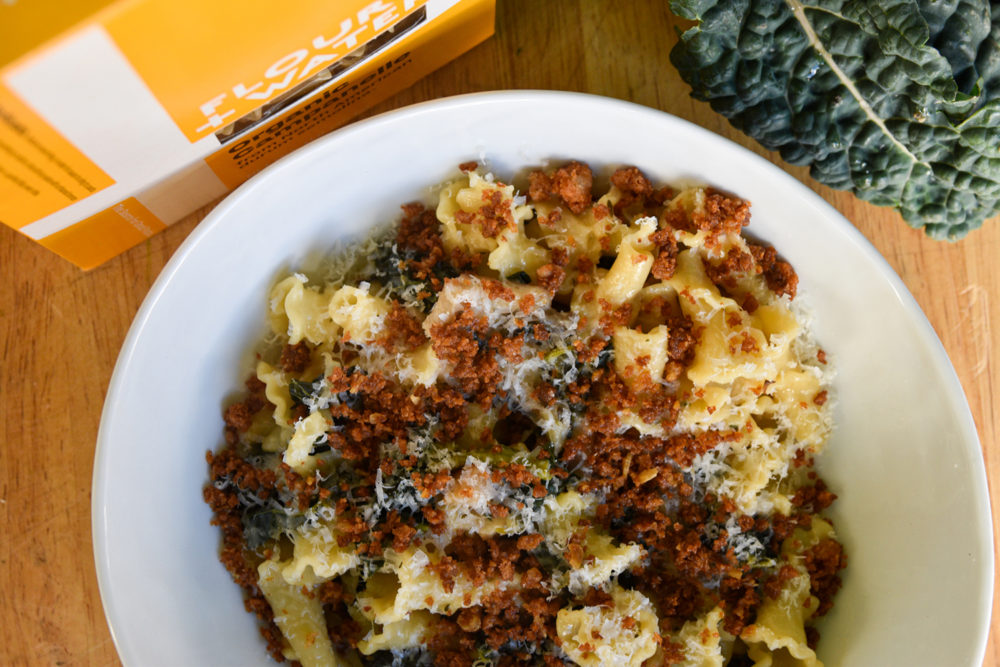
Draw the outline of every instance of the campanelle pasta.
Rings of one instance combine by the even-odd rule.
[[[559,664],[630,666],[818,665],[815,622],[831,608],[846,558],[824,510],[835,499],[811,467],[830,434],[830,360],[809,334],[808,319],[796,300],[797,276],[772,248],[744,239],[750,204],[711,188],[657,188],[635,167],[615,170],[608,189],[595,198],[591,168],[576,162],[529,174],[525,195],[471,163],[439,190],[434,205],[407,204],[397,227],[333,258],[327,275],[292,274],[274,284],[264,309],[270,330],[243,397],[225,410],[225,445],[208,456],[211,478],[204,495],[224,536],[221,560],[242,587],[273,658],[310,665],[470,665]]]

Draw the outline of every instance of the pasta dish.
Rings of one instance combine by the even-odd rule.
[[[847,559],[825,511],[835,498],[812,467],[830,433],[832,361],[810,335],[806,312],[795,299],[799,278],[773,248],[744,237],[750,202],[712,188],[656,186],[636,167],[619,167],[601,187],[587,164],[574,162],[528,174],[522,194],[475,163],[462,164],[458,178],[437,188],[433,205],[406,204],[399,222],[333,258],[323,275],[287,274],[266,296],[267,336],[242,394],[224,410],[224,445],[207,455],[211,479],[203,492],[222,534],[221,560],[242,589],[274,659],[312,665],[547,665],[818,666],[816,621],[830,610]]]

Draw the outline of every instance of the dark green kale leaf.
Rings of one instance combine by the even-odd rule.
[[[255,550],[264,545],[277,539],[284,527],[283,514],[279,511],[274,509],[255,507],[245,511],[242,518],[244,538],[250,550]]]
[[[834,188],[850,190],[865,201],[896,208],[908,224],[937,239],[958,240],[1000,209],[1000,4],[973,0],[817,0],[808,4],[794,0],[670,0],[675,14],[698,23],[684,32],[669,56],[696,97],[727,117],[732,124],[793,164],[809,165],[812,177]]]
[[[322,376],[311,382],[304,382],[293,378],[289,383],[289,393],[292,400],[295,405],[300,405],[309,399],[315,399],[322,386]]]
[[[507,280],[513,282],[521,284],[530,284],[531,280],[531,276],[524,271],[519,271],[506,277]]]
[[[373,259],[374,270],[365,279],[373,280],[387,288],[389,296],[398,300],[405,305],[415,308],[427,314],[436,302],[439,290],[433,287],[430,280],[431,276],[439,281],[458,276],[460,272],[446,260],[437,261],[430,269],[430,275],[417,276],[413,269],[413,262],[423,259],[418,252],[411,249],[401,248],[395,243],[383,245]]]

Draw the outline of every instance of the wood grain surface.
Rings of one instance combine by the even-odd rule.
[[[212,206],[206,207],[105,265],[85,273],[8,228],[0,226],[0,517],[0,665],[106,665],[119,663],[99,599],[91,543],[90,503],[93,457],[102,404],[118,352],[133,317],[161,268]],[[997,428],[1000,381],[995,360],[1000,351],[1000,225],[996,219],[958,243],[935,242],[906,226],[895,212],[867,205],[849,194],[824,187],[738,133],[705,104],[693,101],[668,59],[677,24],[663,0],[631,2],[499,0],[496,36],[370,112],[377,113],[421,101],[467,92],[519,88],[581,91],[629,100],[685,118],[767,157],[810,187],[852,221],[898,272],[940,336],[965,390],[981,438],[991,489],[1000,481],[1000,445]],[[995,639],[1000,618],[996,613],[984,665],[1000,665]]]

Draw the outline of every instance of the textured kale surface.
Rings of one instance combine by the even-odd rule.
[[[695,96],[729,119],[734,126],[793,164],[809,165],[812,177],[834,188],[849,190],[873,204],[895,207],[909,224],[938,239],[960,239],[1000,209],[1000,5],[970,0],[895,0],[865,1],[821,0],[808,4],[790,0],[670,0],[673,12],[697,24],[683,32],[670,57]]]

